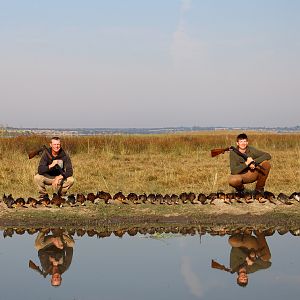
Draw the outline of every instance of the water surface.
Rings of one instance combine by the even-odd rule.
[[[228,242],[230,235],[221,236],[206,234],[201,236],[197,233],[184,235],[167,233],[143,234],[138,233],[133,235],[123,232],[121,238],[112,233],[109,237],[99,238],[95,235],[90,237],[86,233],[80,238],[76,233],[70,235],[74,240],[70,263],[66,270],[61,274],[62,280],[60,286],[56,287],[52,286],[50,280],[52,275],[44,273],[35,243],[39,231],[31,235],[27,233],[19,234],[14,233],[11,237],[1,232],[1,246],[0,255],[1,271],[0,275],[1,285],[1,299],[9,300],[14,299],[83,299],[87,300],[102,299],[202,299],[255,299],[298,299],[300,290],[300,269],[299,259],[300,239],[289,232],[282,236],[275,231],[272,235],[265,237],[271,253],[270,263],[268,267],[249,274],[249,281],[246,287],[239,286],[236,282],[237,274],[212,268],[211,264],[212,258],[225,267],[230,269],[230,255],[232,248]],[[38,270],[29,267],[30,259]],[[52,235],[51,231],[44,235]]]

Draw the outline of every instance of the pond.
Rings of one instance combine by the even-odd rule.
[[[191,228],[169,230],[163,228],[141,229],[135,228],[99,232],[95,230],[71,230],[59,229],[49,230],[33,229],[29,230],[6,228],[1,233],[1,248],[0,253],[1,271],[0,275],[1,285],[1,299],[9,300],[14,299],[68,299],[72,300],[115,299],[215,299],[273,299],[298,299],[300,290],[300,266],[299,259],[300,239],[297,235],[298,231],[279,231],[272,229],[257,232],[250,229],[227,232],[203,230]],[[245,267],[245,255],[249,259],[252,250],[247,252],[245,241],[262,242],[263,246],[256,251],[257,256],[247,262],[248,284],[244,287],[237,284],[237,265]],[[263,249],[268,250],[271,257],[263,258],[258,253]],[[237,246],[236,241],[244,243],[242,249]]]

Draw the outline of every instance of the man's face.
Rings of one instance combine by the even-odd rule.
[[[242,272],[238,274],[238,282],[242,284],[244,284],[248,283],[248,274],[246,272]]]
[[[245,150],[247,148],[248,144],[248,139],[240,139],[237,141],[237,145],[240,150]]]
[[[59,273],[55,273],[52,275],[51,282],[52,286],[59,286],[61,283],[62,279],[60,274]]]
[[[55,153],[58,153],[61,147],[61,145],[60,140],[56,140],[52,139],[50,145],[50,146]]]

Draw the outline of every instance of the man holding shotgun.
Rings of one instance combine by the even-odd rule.
[[[231,174],[229,177],[229,185],[235,188],[238,193],[243,194],[244,188],[244,184],[256,182],[255,192],[263,193],[265,184],[271,167],[269,161],[271,158],[270,154],[257,149],[252,146],[248,146],[248,138],[246,134],[242,133],[237,136],[236,142],[238,151],[230,151],[230,164]]]
[[[61,147],[61,142],[59,137],[52,137],[50,145],[50,149],[45,147],[38,168],[38,174],[34,175],[34,180],[38,187],[41,199],[46,193],[46,185],[52,185],[53,189],[61,195],[65,195],[67,191],[74,183],[73,172],[72,164],[70,158]]]

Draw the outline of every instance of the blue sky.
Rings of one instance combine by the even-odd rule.
[[[299,125],[300,97],[300,34],[300,0],[189,0],[67,1],[8,1],[0,0],[0,96],[1,102],[0,125],[28,127],[157,127],[180,126],[292,126]]]

